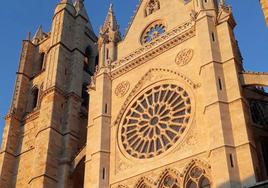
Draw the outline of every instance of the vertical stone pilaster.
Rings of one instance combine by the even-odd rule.
[[[109,188],[109,176],[110,154],[110,136],[111,114],[111,80],[108,72],[102,68],[97,76],[96,83],[96,90],[90,90],[90,104],[88,129],[87,142],[85,168],[85,180],[84,187],[105,188]]]
[[[227,97],[228,107],[228,112],[231,126],[229,132],[232,132],[233,138],[233,143],[232,145],[233,149],[228,149],[227,157],[233,157],[234,163],[234,167],[230,168],[229,172],[234,182],[241,182],[240,186],[247,187],[252,185],[256,182],[256,178],[254,166],[254,153],[252,152],[253,140],[252,134],[249,129],[250,124],[249,119],[250,115],[247,109],[248,107],[244,99],[243,93],[240,82],[239,77],[239,73],[242,72],[242,63],[239,56],[238,48],[237,43],[234,37],[233,30],[235,26],[235,22],[231,16],[231,11],[223,8],[222,10],[225,17],[222,21],[220,17],[220,24],[218,24],[217,29],[218,34],[220,43],[219,43],[221,54],[221,60],[223,64],[224,80],[226,93]]]
[[[199,45],[200,52],[199,52],[201,61],[200,64],[200,74],[202,82],[203,93],[205,93],[204,98],[204,116],[208,127],[210,127],[209,131],[210,135],[210,147],[209,145],[210,154],[211,174],[213,178],[213,187],[240,187],[234,183],[239,180],[230,175],[231,167],[229,164],[229,154],[228,156],[229,146],[233,146],[233,137],[231,129],[231,122],[229,114],[228,100],[225,88],[224,75],[224,68],[222,63],[220,63],[221,57],[219,46],[219,40],[217,31],[215,27],[215,19],[205,12],[198,16],[197,27],[197,38]]]
[[[10,188],[13,186],[12,184],[14,173],[14,169],[16,161],[16,151],[18,146],[20,125],[21,125],[20,121],[18,121],[14,115],[15,114],[11,114],[6,117],[6,126],[5,124],[3,135],[1,148],[0,155],[0,187],[5,188]]]

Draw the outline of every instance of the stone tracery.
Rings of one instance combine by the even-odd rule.
[[[193,49],[184,49],[180,51],[177,55],[175,61],[176,64],[180,66],[183,66],[187,64],[192,60],[194,52]]]
[[[141,95],[136,100],[127,111],[121,127],[119,131],[121,142],[126,152],[133,157],[141,159],[151,158],[164,152],[173,146],[181,137],[188,125],[191,114],[191,101],[187,92],[182,88],[173,84],[166,84],[162,85],[158,85],[146,91]]]
[[[135,188],[153,188],[153,187],[152,184],[153,186],[153,181],[150,179],[145,177],[141,177],[143,178],[140,178],[134,187]]]
[[[160,20],[156,21],[150,24],[145,30],[142,35],[141,39],[141,43],[144,44],[152,42],[154,40],[166,32],[166,27],[164,23]]]
[[[180,180],[180,175],[178,173],[174,173],[174,171],[169,169],[165,170],[161,176],[161,180],[160,178],[159,183],[157,187],[160,188],[180,188],[181,181]]]
[[[186,169],[184,179],[184,187],[187,188],[210,188],[211,186],[210,178],[209,177],[209,173],[207,168],[203,168],[202,165],[198,164],[198,160],[191,162]]]

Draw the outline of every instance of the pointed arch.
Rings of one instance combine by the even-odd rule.
[[[140,178],[134,187],[135,188],[153,188],[154,186],[153,185],[153,181],[150,179],[145,177],[141,177],[143,178]]]
[[[172,169],[168,168],[163,171],[158,179],[157,184],[158,186],[156,187],[161,188],[180,188],[181,186],[181,182],[182,182],[181,180],[180,173],[174,169]]]
[[[118,115],[113,124],[116,126],[118,126],[121,120],[122,116],[126,109],[128,105],[134,96],[143,89],[145,88],[145,85],[149,85],[145,82],[150,82],[150,79],[151,81],[153,75],[160,75],[161,73],[172,74],[178,78],[175,79],[179,79],[185,82],[189,86],[193,89],[200,87],[200,85],[195,83],[183,74],[179,72],[174,71],[169,69],[157,68],[153,68],[144,74],[144,75],[129,93],[129,94],[126,99],[120,110]],[[157,78],[153,80],[155,81],[154,82],[163,80],[163,78]],[[170,79],[170,77],[167,78]]]
[[[210,188],[212,183],[211,184],[210,167],[211,169],[210,165],[198,159],[193,159],[186,167],[184,171],[183,183],[183,187],[188,188]]]

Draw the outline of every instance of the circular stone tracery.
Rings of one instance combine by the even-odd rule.
[[[166,31],[166,27],[164,23],[162,21],[158,20],[159,21],[156,21],[149,25],[144,31],[141,37],[141,43],[144,44],[148,43],[159,37],[161,35],[165,33]]]
[[[161,154],[174,145],[181,137],[187,127],[191,116],[191,101],[187,92],[182,88],[174,84],[165,84],[163,85],[159,85],[149,89],[144,93],[132,104],[128,110],[121,126],[119,132],[123,147],[128,154],[136,158],[142,159],[151,158]]]

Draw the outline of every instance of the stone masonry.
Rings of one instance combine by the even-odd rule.
[[[268,179],[268,95],[262,87],[268,85],[268,73],[246,71],[243,67],[243,59],[233,31],[236,25],[231,8],[224,1],[208,0],[141,0],[123,38],[120,33],[112,4],[109,8],[106,19],[97,36],[94,32],[82,0],[61,0],[57,5],[54,12],[51,31],[46,34],[40,26],[34,36],[23,41],[20,62],[11,107],[7,114],[0,155],[0,188],[188,188],[236,188],[249,187]],[[266,0],[262,2],[265,15],[267,11]]]

